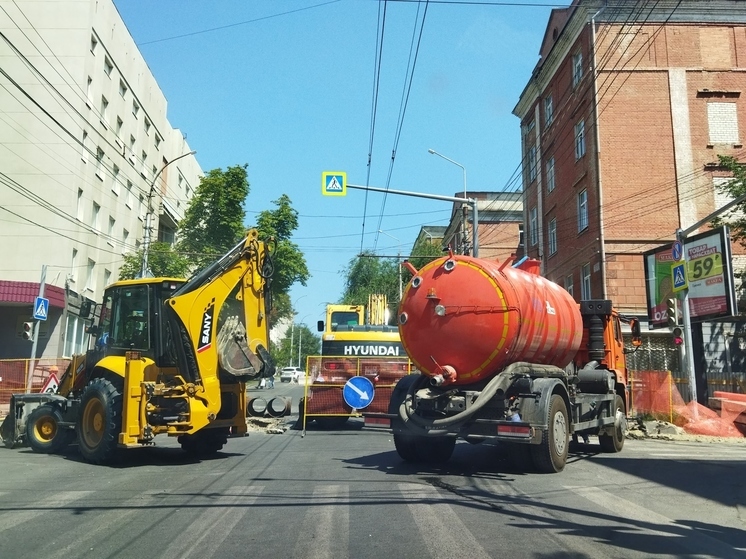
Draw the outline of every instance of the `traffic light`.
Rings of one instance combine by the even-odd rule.
[[[679,346],[683,344],[683,332],[681,328],[679,327],[674,327],[672,333],[673,339],[673,343],[677,346]]]
[[[22,328],[22,337],[26,340],[33,341],[33,334],[34,322],[24,322]]]
[[[677,298],[674,297],[667,299],[666,304],[667,319],[667,323],[669,327],[673,327],[677,326],[679,322],[678,313],[677,302]]]

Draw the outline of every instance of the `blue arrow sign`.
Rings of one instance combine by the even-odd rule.
[[[367,377],[361,376],[357,376],[349,379],[343,388],[343,399],[352,409],[361,409],[367,407],[373,400],[375,390],[372,382]]]
[[[34,311],[33,318],[36,320],[47,320],[48,312],[49,300],[45,298],[41,297],[36,297],[34,307]]]

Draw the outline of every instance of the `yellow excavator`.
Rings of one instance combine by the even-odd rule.
[[[75,440],[85,461],[100,464],[115,462],[119,450],[152,445],[156,434],[175,436],[185,451],[200,458],[219,452],[229,437],[246,435],[247,380],[273,376],[276,371],[268,350],[269,285],[273,267],[268,243],[258,240],[258,232],[252,228],[241,242],[211,265],[187,279],[153,278],[119,281],[107,287],[100,307],[98,324],[88,329],[95,338],[95,347],[83,355],[75,355],[60,381],[58,394],[17,394],[12,397],[11,412],[2,428],[3,438],[24,439],[35,452],[57,453]],[[90,314],[90,308],[83,308],[80,315]]]

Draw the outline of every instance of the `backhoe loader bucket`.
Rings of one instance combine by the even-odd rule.
[[[47,402],[55,400],[66,400],[61,396],[50,393],[32,393],[28,394],[15,394],[11,395],[10,404],[10,411],[0,426],[0,436],[2,437],[3,443],[7,448],[13,448],[25,444],[26,432],[26,420],[34,409]]]
[[[257,353],[253,352],[248,346],[245,328],[236,316],[231,316],[225,321],[217,335],[218,357],[220,369],[234,376],[247,380],[274,375],[274,366],[267,350],[260,344],[256,347]]]

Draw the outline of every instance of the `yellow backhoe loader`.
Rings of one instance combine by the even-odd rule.
[[[27,443],[35,452],[58,452],[76,439],[82,458],[95,464],[112,463],[121,449],[151,445],[156,434],[175,435],[184,450],[198,457],[218,453],[229,437],[246,435],[247,380],[275,375],[275,367],[269,354],[267,318],[272,261],[268,246],[258,239],[258,231],[251,229],[243,240],[224,256],[189,279],[153,278],[119,281],[106,288],[100,308],[99,324],[88,329],[95,338],[95,347],[83,355],[76,355],[60,380],[58,394],[17,394],[12,396],[11,411],[2,427],[3,439]]]

